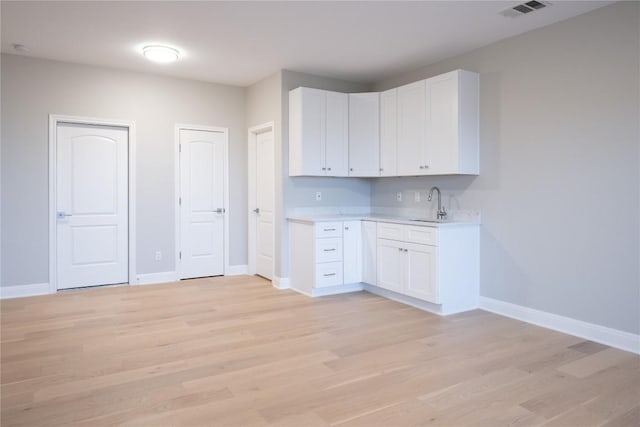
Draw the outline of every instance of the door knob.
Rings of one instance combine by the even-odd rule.
[[[225,208],[217,208],[215,212],[218,214],[222,214],[225,213]]]
[[[64,218],[72,216],[72,214],[67,214],[66,212],[62,211],[58,211],[56,215],[58,219],[64,219]]]
[[[257,214],[261,213],[260,212],[260,209],[258,208],[257,208],[252,211]]]

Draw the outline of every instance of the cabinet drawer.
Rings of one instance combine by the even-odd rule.
[[[336,237],[342,237],[342,222],[323,222],[315,224],[315,238]]]
[[[343,256],[343,249],[342,238],[320,238],[316,240],[316,262],[319,263],[341,261]]]
[[[377,228],[377,237],[379,238],[393,240],[404,240],[404,234],[403,232],[404,226],[400,224],[396,224],[390,223],[379,222]]]
[[[432,227],[416,226],[405,226],[405,240],[409,242],[423,244],[433,245],[437,245],[437,229]]]
[[[324,287],[335,286],[343,284],[343,262],[332,262],[330,263],[316,264],[316,280],[315,287]]]

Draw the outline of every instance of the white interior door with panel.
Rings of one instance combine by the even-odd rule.
[[[224,192],[226,134],[221,131],[211,131],[179,129],[179,137],[180,197],[179,201],[180,223],[180,250],[178,273],[180,279],[220,275],[224,274],[224,217],[225,213]]]
[[[55,160],[56,178],[56,282],[59,289],[122,283],[128,282],[128,134],[127,128],[80,124],[58,123],[56,130],[56,156]]]
[[[256,136],[255,156],[255,175],[256,207],[254,211],[256,216],[255,251],[255,270],[256,274],[271,280],[273,275],[274,229],[274,150],[273,128]]]

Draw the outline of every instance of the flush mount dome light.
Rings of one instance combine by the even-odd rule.
[[[179,50],[169,47],[160,45],[151,45],[143,47],[143,54],[146,58],[155,62],[166,63],[176,61],[179,57]]]

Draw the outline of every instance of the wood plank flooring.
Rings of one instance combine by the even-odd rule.
[[[1,426],[88,426],[138,425],[151,426],[403,426],[424,425],[447,426],[640,426],[640,356],[478,310],[444,318],[363,292],[315,299],[272,288],[269,282],[256,277],[241,276],[193,280],[159,285],[103,288],[64,292],[54,295],[1,301]]]

